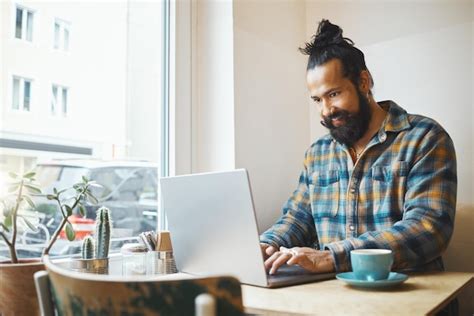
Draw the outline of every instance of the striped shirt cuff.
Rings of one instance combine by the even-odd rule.
[[[260,242],[274,247],[277,249],[279,249],[281,245],[284,245],[284,242],[278,237],[274,235],[268,236],[270,235],[263,233],[260,237]]]
[[[353,245],[351,244],[349,240],[345,240],[341,241],[335,242],[325,245],[325,250],[330,250],[332,254],[334,261],[335,268],[336,272],[343,272],[351,270],[350,257],[350,251],[354,249]]]

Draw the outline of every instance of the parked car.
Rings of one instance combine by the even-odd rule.
[[[87,202],[85,219],[73,217],[71,222],[78,232],[76,239],[81,239],[88,235],[88,229],[91,233],[95,227],[94,223],[96,210],[101,206],[105,206],[111,210],[113,226],[113,238],[124,238],[137,236],[141,231],[156,230],[157,222],[158,187],[158,165],[153,163],[140,161],[109,161],[85,159],[62,159],[38,164],[36,169],[37,173],[37,179],[45,194],[52,193],[53,188],[61,189],[69,187],[80,181],[82,176],[101,184],[101,188],[92,188],[94,194],[100,202],[96,205]],[[61,218],[59,213],[50,210],[57,205],[43,197],[38,197],[35,201],[38,212],[44,212],[44,218],[43,223],[47,223],[51,234],[59,224]],[[77,252],[71,250],[73,243],[67,249],[60,252]],[[68,190],[62,194],[67,198]],[[59,244],[68,245],[60,242]]]

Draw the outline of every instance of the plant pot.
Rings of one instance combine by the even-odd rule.
[[[69,269],[73,270],[73,271],[90,273],[99,274],[108,274],[108,270],[109,258],[103,258],[97,259],[75,259],[69,262]]]
[[[0,315],[40,315],[37,296],[33,276],[35,272],[45,270],[45,267],[41,261],[41,259],[20,259],[18,264],[11,264],[10,261],[0,262]]]

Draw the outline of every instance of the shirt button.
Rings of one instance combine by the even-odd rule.
[[[354,225],[350,225],[349,227],[350,231],[354,231],[355,230],[355,226]]]
[[[383,142],[386,140],[386,134],[382,134],[380,137],[380,141]]]
[[[356,189],[355,188],[351,188],[350,192],[354,194],[356,191]]]

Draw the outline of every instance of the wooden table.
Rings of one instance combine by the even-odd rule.
[[[243,297],[243,302],[247,312],[265,315],[299,315],[303,314],[320,315],[389,315],[393,314],[402,315],[419,315],[434,314],[444,307],[466,287],[474,280],[474,273],[454,272],[440,272],[436,273],[430,273],[410,275],[409,279],[402,284],[392,288],[378,289],[363,289],[352,287],[337,279],[277,289],[269,289],[246,285],[242,285]]]
[[[313,315],[398,315],[418,315],[433,314],[442,309],[467,286],[474,281],[474,273],[460,272],[435,272],[437,273],[414,274],[410,275],[408,280],[399,286],[382,289],[362,289],[349,286],[337,279],[275,289],[270,289],[242,284],[243,303],[246,312],[261,315],[270,315],[275,316],[308,314]],[[113,256],[109,263],[109,274],[120,279],[122,275],[121,264],[122,256]],[[157,279],[185,279],[197,277],[182,273],[178,273],[170,275],[142,276],[146,279],[150,278]]]

